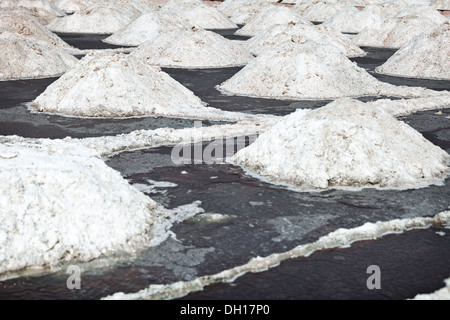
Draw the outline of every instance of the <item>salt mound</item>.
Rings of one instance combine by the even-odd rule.
[[[46,26],[53,32],[66,33],[76,33],[99,34],[111,34],[121,29],[139,17],[140,13],[136,11],[130,10],[121,9],[117,7],[101,6],[96,6],[81,12],[77,12],[71,15],[56,19]]]
[[[441,24],[447,22],[447,20],[443,15],[439,13],[439,11],[429,6],[419,5],[414,5],[403,9],[394,17],[397,18],[402,18],[415,17],[419,18],[428,19],[435,22],[437,24]]]
[[[61,49],[56,47],[52,47],[28,40],[16,38],[4,39],[0,38],[0,52],[2,52],[2,59],[0,59],[0,81],[9,80],[30,79],[56,77],[60,76],[77,64],[78,60]]]
[[[202,102],[189,90],[156,67],[151,67],[135,57],[122,54],[115,54],[111,52],[103,52],[88,55],[80,61],[77,66],[52,84],[39,96],[31,103],[31,108],[42,112],[55,113],[83,117],[130,117],[154,115],[167,115],[178,116],[189,115],[195,118],[204,110],[213,108],[206,108]]]
[[[437,95],[437,92],[423,88],[396,86],[381,82],[351,61],[336,47],[307,40],[302,44],[296,44],[291,41],[284,42],[273,49],[265,51],[231,78],[216,88],[226,94],[270,98],[295,99],[332,99],[340,97],[379,96],[391,96],[412,97]]]
[[[385,18],[367,11],[361,11],[354,7],[348,7],[341,11],[323,23],[323,25],[332,27],[342,32],[351,33],[358,33],[367,27],[369,27],[375,24],[379,24],[383,22]]]
[[[398,51],[381,66],[376,69],[376,72],[386,74],[397,76],[420,78],[441,79],[450,80],[450,23],[445,23],[433,29],[429,32],[423,34],[409,42]]]
[[[219,10],[230,18],[230,20],[237,24],[246,24],[258,14],[266,8],[271,6],[270,1],[252,0],[226,0],[220,4],[217,8]]]
[[[47,24],[56,18],[64,16],[64,12],[60,10],[53,4],[45,0],[2,0],[0,3],[0,8],[20,9],[37,18],[39,22],[45,25]]]
[[[214,68],[238,66],[244,65],[253,59],[252,54],[242,46],[213,32],[195,28],[188,30],[181,30],[162,34],[152,42],[148,42],[140,46],[132,55],[144,60],[147,64],[168,67],[197,68]]]
[[[71,48],[71,46],[69,45],[56,35],[51,32],[41,24],[40,24],[38,20],[22,11],[16,10],[0,10],[0,38],[10,38],[11,34],[28,38],[33,40],[42,41],[57,47],[64,48]]]
[[[313,111],[299,110],[286,117],[258,138],[252,145],[239,151],[231,160],[248,170],[274,182],[291,184],[306,189],[323,189],[337,187],[406,187],[412,188],[434,183],[439,179],[444,179],[449,173],[450,156],[446,152],[429,142],[418,132],[404,123],[399,121],[383,110],[352,99],[340,99]]]
[[[55,6],[59,8],[62,11],[71,14],[71,13],[80,12],[86,10],[91,7],[97,5],[101,3],[105,3],[105,1],[99,0],[54,0],[53,2]]]
[[[438,10],[450,10],[450,0],[434,0],[433,2],[432,0],[431,6],[432,6]]]
[[[153,12],[149,11],[140,16],[140,17],[131,23],[104,40],[104,42],[117,45],[138,46],[148,41],[152,41],[163,33],[182,28],[189,28],[190,26],[188,22],[180,19],[175,15],[168,13],[160,13],[155,11]]]
[[[290,23],[286,25],[276,25],[260,33],[254,37],[246,41],[252,54],[258,55],[265,50],[273,48],[286,41],[300,42],[305,38],[309,39],[322,44],[330,44],[336,47],[350,57],[362,56],[366,53],[353,43],[350,39],[334,29],[333,28],[321,25],[317,26],[301,24]]]
[[[308,25],[311,25],[311,23],[303,18],[303,17],[297,14],[290,9],[285,7],[275,6],[271,6],[261,12],[257,15],[247,24],[242,28],[235,33],[236,35],[247,36],[253,36],[260,32],[264,31],[271,27],[275,25],[280,25],[292,23],[300,23]]]
[[[206,29],[230,29],[237,28],[237,25],[227,18],[224,14],[214,7],[209,6],[198,0],[170,0],[159,10],[162,12],[170,12],[185,18],[193,26],[194,26]]]
[[[389,2],[388,2],[372,4],[368,6],[363,10],[365,11],[374,14],[382,16],[386,18],[392,18],[396,16],[406,5],[400,1],[391,1]]]
[[[382,47],[395,48],[399,48],[406,44],[407,42],[437,26],[437,25],[434,21],[427,19],[411,17],[407,17],[403,18],[385,20],[385,22],[375,26],[367,28],[353,38],[353,41],[360,46]]]
[[[0,144],[0,242],[0,273],[16,270],[31,266],[53,266],[61,262],[76,259],[83,261],[88,261],[110,252],[125,251],[134,251],[137,247],[150,242],[155,223],[163,217],[155,202],[127,183],[120,174],[109,167],[89,150],[79,146],[53,142],[49,147],[37,143],[30,145],[20,143],[14,144]]]
[[[345,8],[348,4],[344,1],[343,2],[331,3],[325,2],[321,2],[314,4],[310,6],[302,13],[303,17],[311,21],[325,21],[329,19],[336,14]]]

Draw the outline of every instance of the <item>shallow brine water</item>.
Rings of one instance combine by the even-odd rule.
[[[199,276],[213,274],[248,262],[251,258],[289,250],[298,245],[309,243],[339,228],[353,228],[369,222],[418,217],[432,216],[450,207],[450,178],[443,185],[411,190],[386,190],[364,189],[359,191],[331,190],[324,192],[296,192],[258,180],[246,174],[241,168],[228,164],[174,165],[171,158],[171,146],[121,153],[107,160],[107,164],[120,172],[130,182],[169,209],[199,200],[205,213],[173,227],[174,236],[158,246],[145,249],[134,256],[122,255],[82,264],[82,285],[80,290],[68,290],[66,266],[40,275],[14,278],[0,282],[0,299],[96,299],[118,292],[135,292],[154,284],[167,284],[182,280],[192,280]],[[394,299],[412,298],[419,293],[431,292],[442,287],[444,279],[450,275],[449,229],[431,228],[387,237],[380,240],[355,243],[351,248],[323,251],[306,258],[291,260],[272,270],[258,274],[249,274],[237,279],[233,285],[214,285],[202,292],[188,295],[188,299],[331,299],[387,298]],[[158,118],[120,119],[113,120],[81,119],[31,113],[21,104],[32,100],[56,79],[0,82],[0,134],[50,138],[99,136],[165,127],[178,128],[193,127],[193,120]],[[315,108],[325,105],[329,101],[286,101],[225,96],[213,88],[238,72],[241,68],[203,70],[163,69],[213,107],[225,110],[259,114],[287,115],[299,108]],[[435,111],[420,112],[401,119],[419,131],[433,143],[450,153],[450,109],[443,109],[440,114]],[[361,66],[371,71],[390,57],[395,51],[366,47],[367,57],[354,59]],[[434,81],[388,77],[375,75],[381,80],[404,85],[419,85],[439,90],[450,89],[450,81]],[[369,291],[365,284],[368,265],[379,265],[383,273],[382,291]],[[99,38],[78,35],[71,38],[98,44]],[[377,99],[368,96],[364,101]],[[156,181],[170,183],[157,185]],[[204,122],[207,126],[215,122]]]

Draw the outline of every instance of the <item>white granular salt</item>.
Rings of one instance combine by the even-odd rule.
[[[341,50],[346,55],[350,57],[362,56],[366,53],[356,45],[347,37],[331,27],[321,25],[317,26],[294,23],[290,23],[285,25],[276,25],[258,34],[254,37],[246,41],[248,47],[253,54],[258,55],[262,53],[265,50],[273,48],[286,41],[300,42],[304,37],[319,43],[332,45]]]
[[[443,150],[431,143],[415,130],[392,116],[382,109],[347,98],[337,100],[315,111],[299,110],[283,119],[273,127],[261,135],[252,145],[239,151],[231,161],[260,176],[276,183],[285,183],[305,189],[322,189],[338,187],[373,187],[408,188],[421,187],[441,181],[449,174],[450,156]]]
[[[406,77],[436,79],[450,80],[450,23],[445,23],[423,34],[409,42],[399,50],[381,66],[376,68],[376,72],[390,75]]]
[[[117,172],[109,167],[90,150],[75,144],[66,144],[60,141],[41,143],[0,143],[0,154],[11,154],[15,157],[0,157],[0,256],[0,273],[17,270],[27,267],[54,266],[61,262],[72,260],[88,261],[106,254],[121,251],[133,252],[137,248],[146,244],[155,237],[154,229],[164,218],[161,210],[156,203],[133,187]]]
[[[245,12],[247,12],[249,7],[251,8],[255,8],[257,6],[265,6],[263,7],[270,5],[271,0],[224,0],[217,8],[217,9],[226,15],[230,17],[237,14]]]
[[[430,30],[438,25],[432,20],[414,17],[406,17],[402,18],[385,20],[384,22],[367,28],[353,38],[353,40],[358,46],[363,46],[394,48],[399,48],[405,45],[409,41],[425,32]]]
[[[161,35],[153,41],[141,45],[132,55],[137,57],[149,64],[167,67],[196,68],[215,68],[224,67],[241,66],[246,64],[253,59],[253,55],[244,47],[213,32],[194,28],[194,29],[174,31],[170,33],[165,33]]]
[[[402,86],[396,86],[378,81],[365,70],[349,60],[340,50],[333,46],[318,43],[306,39],[303,43],[284,42],[273,49],[265,51],[231,78],[216,88],[225,94],[269,98],[277,98],[297,100],[302,99],[332,99],[340,97],[379,96],[398,97],[409,97],[432,96],[443,94],[428,89]]]
[[[354,7],[349,7],[339,12],[333,16],[321,25],[332,27],[342,32],[351,33],[358,33],[367,27],[377,24],[381,23],[385,18],[376,14],[369,12],[365,11],[361,11]]]
[[[433,21],[437,24],[441,24],[447,22],[447,19],[437,10],[429,6],[421,5],[413,5],[405,8],[398,13],[394,18],[416,17],[419,18],[428,19]]]
[[[349,5],[344,1],[333,3],[323,2],[315,3],[310,6],[305,10],[303,10],[302,15],[307,19],[311,21],[325,21],[329,19]],[[292,9],[295,11],[296,9]]]
[[[433,0],[431,4],[431,6],[439,10],[450,10],[450,0]]]
[[[230,20],[224,14],[214,7],[209,6],[198,0],[170,0],[159,10],[162,12],[170,12],[186,19],[193,26],[194,26],[206,29],[230,29],[237,28],[237,25]]]
[[[63,11],[59,10],[54,4],[48,1],[44,0],[2,0],[0,3],[0,8],[7,8],[18,9],[22,10],[38,19],[40,23],[46,25],[57,17],[61,17],[65,15]]]
[[[392,18],[396,16],[400,11],[406,7],[408,6],[406,5],[400,1],[391,1],[389,2],[381,2],[373,4],[370,5],[365,8],[364,11],[368,12],[382,16],[386,18]]]
[[[180,19],[176,15],[167,13],[161,13],[154,11],[148,11],[140,16],[140,17],[131,23],[104,40],[104,42],[117,45],[138,46],[148,41],[152,41],[162,34],[173,30],[185,28],[185,29],[190,27],[189,23]]]
[[[18,36],[38,41],[42,41],[54,46],[62,48],[71,48],[69,45],[56,35],[51,32],[32,16],[27,14],[28,13],[18,10],[11,10],[7,9],[5,10],[0,10],[0,38],[11,38],[15,34]]]
[[[270,6],[262,11],[257,15],[247,24],[242,28],[238,30],[235,34],[243,36],[253,36],[268,29],[269,28],[275,25],[280,25],[292,23],[300,23],[308,25],[312,24],[301,16],[297,14],[290,9],[285,7],[275,6]]]
[[[61,10],[69,14],[86,10],[90,7],[92,7],[101,3],[105,3],[107,1],[99,0],[52,0],[53,4]]]
[[[51,46],[44,42],[37,42],[20,38],[0,38],[0,51],[2,54],[0,61],[0,81],[8,80],[29,79],[56,77],[60,76],[77,64],[78,60],[58,47]]]
[[[81,12],[77,12],[71,15],[56,19],[46,26],[53,32],[66,33],[106,34],[111,34],[121,29],[139,17],[140,13],[136,10],[117,7],[103,6],[95,6]]]
[[[133,56],[108,52],[89,54],[79,62],[77,66],[52,84],[39,96],[31,104],[31,108],[37,111],[83,117],[127,117],[150,116],[155,115],[181,117],[201,117],[203,113],[221,110],[205,107],[204,103],[189,90],[173,79],[159,68],[148,65],[141,60]]]

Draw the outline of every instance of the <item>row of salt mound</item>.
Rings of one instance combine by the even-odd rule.
[[[62,17],[66,14],[55,6],[55,5],[45,0],[2,0],[0,3],[0,8],[20,9],[33,16],[41,23],[45,25],[49,23],[55,19],[55,18]]]
[[[291,185],[306,190],[346,187],[365,187],[414,188],[441,182],[449,173],[450,157],[445,151],[431,143],[415,130],[403,122],[399,121],[384,110],[359,101],[346,98],[337,100],[324,107],[314,110],[299,110],[285,117],[273,127],[261,135],[252,145],[239,151],[230,161],[240,165],[251,172],[272,182]]]
[[[226,0],[220,4],[217,8],[220,11],[230,18],[230,20],[237,24],[246,24],[258,14],[265,9],[271,5],[269,0],[264,1],[258,0]]]
[[[450,23],[447,22],[417,37],[410,41],[385,62],[382,66],[376,68],[376,72],[396,76],[419,78],[439,79],[450,80]]]
[[[388,19],[377,25],[374,25],[365,29],[353,38],[353,41],[360,46],[384,47],[391,48],[399,48],[406,44],[407,42],[439,25],[447,22],[448,20],[432,8],[424,6],[413,6],[407,8],[392,19]]]
[[[323,100],[344,97],[378,96],[399,97],[414,97],[439,95],[439,93],[432,90],[414,87],[396,86],[379,81],[347,58],[340,50],[333,46],[318,43],[305,39],[303,43],[284,42],[273,49],[264,52],[231,78],[216,88],[226,94],[256,97],[290,99],[294,100],[303,99],[318,99]]]
[[[148,11],[143,14],[137,19],[116,32],[112,35],[104,40],[104,42],[116,45],[138,46],[148,41],[152,41],[159,36],[164,33],[179,29],[187,29],[191,27],[189,23],[181,17],[172,13],[166,12]]]
[[[97,156],[87,149],[73,144],[68,145],[63,142],[30,143],[24,142],[0,143],[0,236],[0,273],[18,270],[28,267],[56,266],[60,263],[76,259],[80,261],[88,261],[106,254],[122,251],[133,252],[151,242],[153,232],[162,220],[164,215],[155,202],[133,187],[121,177],[120,173],[110,168]]]
[[[81,12],[77,12],[71,15],[56,19],[46,26],[52,31],[60,33],[74,33],[97,34],[112,34],[124,27],[139,17],[142,14],[138,10],[131,6],[116,4],[110,4],[106,5],[100,5],[93,7]]]
[[[259,55],[265,50],[273,48],[286,41],[290,41],[297,42],[304,38],[310,39],[319,43],[330,44],[336,47],[349,57],[363,56],[366,53],[356,45],[346,36],[337,31],[333,28],[321,25],[316,26],[312,25],[307,25],[300,23],[290,23],[283,25],[276,25],[264,31],[259,33],[254,37],[246,41],[247,46],[253,55]]]
[[[279,25],[291,23],[300,23],[308,25],[312,24],[300,15],[293,12],[290,8],[272,5],[262,11],[258,14],[247,24],[242,28],[238,30],[235,34],[242,36],[254,36],[259,33],[275,25]]]
[[[61,114],[82,117],[124,117],[155,116],[168,116],[194,118],[201,118],[203,113],[214,109],[206,107],[204,103],[189,90],[176,81],[158,67],[153,67],[133,56],[121,54],[115,54],[108,50],[104,52],[89,54],[85,57],[73,68],[52,84],[39,96],[29,106],[36,111]]]
[[[170,0],[159,10],[164,13],[172,13],[177,15],[186,19],[190,25],[206,29],[232,29],[237,28],[237,25],[227,18],[224,14],[214,7],[209,6],[198,0]]]
[[[219,68],[245,65],[253,59],[253,55],[243,46],[233,41],[227,39],[213,32],[195,28],[163,33],[152,41],[145,43],[132,53],[132,55],[144,60],[147,64],[165,67],[196,68]]]

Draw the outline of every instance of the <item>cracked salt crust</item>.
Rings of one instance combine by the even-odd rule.
[[[154,39],[154,41],[145,43],[132,53],[132,55],[151,65],[155,65],[167,67],[192,68],[217,68],[239,66],[245,65],[255,57],[243,46],[233,41],[227,39],[213,32],[200,29],[193,28],[186,30],[177,30],[165,33]]]
[[[215,88],[225,94],[257,97],[290,99],[294,100],[303,99],[319,99],[323,100],[341,97],[376,96],[399,97],[417,97],[436,96],[446,94],[423,88],[400,86],[396,86],[378,81],[365,70],[359,67],[348,59],[339,49],[330,45],[320,44],[306,39],[303,43],[298,44],[291,41],[284,42],[273,49],[265,51],[230,79]]]
[[[309,39],[322,44],[330,44],[341,50],[343,53],[349,57],[364,56],[365,52],[351,41],[349,38],[332,28],[322,25],[316,26],[294,23],[290,23],[285,25],[276,25],[258,34],[254,37],[246,41],[247,46],[253,54],[258,55],[262,53],[265,50],[273,48],[286,41],[301,42],[304,38]]]
[[[337,100],[315,111],[299,110],[285,117],[273,127],[261,135],[252,145],[239,151],[230,161],[272,182],[292,185],[305,190],[344,187],[374,187],[413,188],[441,182],[449,173],[450,156],[443,150],[431,143],[415,130],[392,116],[381,108],[347,98]]]
[[[439,79],[450,80],[450,23],[447,22],[411,40],[399,50],[382,65],[376,68],[375,72],[395,76],[417,78]]]
[[[285,7],[274,6],[272,5],[262,11],[258,14],[242,28],[238,30],[235,34],[242,36],[254,36],[263,31],[275,25],[280,25],[292,23],[311,25],[312,24],[301,16],[297,14],[290,9]]]

